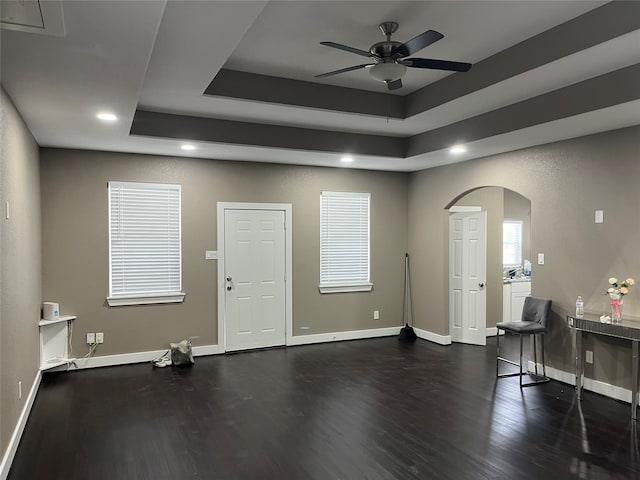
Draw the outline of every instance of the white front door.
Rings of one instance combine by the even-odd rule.
[[[449,302],[450,332],[452,341],[486,346],[486,212],[462,212],[450,214],[450,252],[449,267],[450,285]]]
[[[280,210],[237,210],[225,209],[224,267],[225,309],[225,329],[226,351],[230,351],[284,345],[286,317],[285,306],[285,212]]]

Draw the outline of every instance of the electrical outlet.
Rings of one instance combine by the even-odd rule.
[[[22,397],[22,383],[20,380],[18,383],[18,399],[21,399]]]
[[[104,343],[104,334],[103,332],[100,332],[96,333],[96,339],[95,337],[96,343],[100,344]]]
[[[379,310],[374,310],[373,314],[373,318],[374,320],[378,320],[380,319],[380,315]]]
[[[585,359],[586,363],[592,364],[593,362],[593,351],[586,350],[586,352]]]
[[[95,337],[95,333],[87,333],[86,336],[86,343],[89,344],[94,344],[96,339]]]

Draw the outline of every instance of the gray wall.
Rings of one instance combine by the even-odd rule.
[[[41,255],[40,203],[38,147],[33,137],[5,91],[1,87],[0,98],[0,194],[2,209],[0,220],[0,391],[0,459],[4,454],[39,368],[39,354],[38,323],[40,316],[41,293],[40,289]],[[10,201],[10,219],[6,219],[4,210],[6,201]],[[18,399],[18,381],[22,381],[22,400]]]
[[[534,258],[539,251],[546,254],[546,265],[533,264],[532,293],[552,299],[554,312],[547,341],[547,361],[550,366],[572,372],[572,340],[565,316],[574,311],[577,294],[584,296],[586,312],[600,313],[608,311],[608,302],[604,293],[608,277],[640,277],[640,222],[637,215],[640,202],[640,126],[623,129],[418,172],[411,175],[409,187],[409,250],[412,257],[413,296],[417,327],[448,335],[446,276],[447,258],[445,254],[448,242],[442,210],[461,194],[482,186],[501,186],[517,192],[531,200],[531,253]],[[630,388],[630,347],[624,342],[593,338],[594,372],[585,372],[599,380]],[[640,287],[625,298],[625,316],[640,318]],[[594,224],[595,209],[604,209],[605,224]]]
[[[504,189],[499,187],[488,187],[474,190],[458,200],[455,205],[464,206],[480,206],[487,214],[486,237],[487,262],[486,269],[486,327],[493,327],[502,320],[503,307],[502,256],[502,230]],[[447,242],[447,257],[449,251]]]
[[[178,158],[73,150],[41,149],[41,165],[43,240],[42,290],[45,300],[59,302],[62,314],[76,314],[73,345],[74,356],[82,356],[87,350],[84,340],[86,332],[105,332],[105,343],[99,347],[97,355],[121,354],[166,348],[167,343],[191,336],[200,336],[193,345],[217,344],[217,262],[204,260],[204,251],[216,249],[216,202],[277,202],[293,204],[293,335],[310,334],[398,326],[402,323],[404,256],[407,246],[408,174]],[[186,296],[183,304],[143,306],[107,307],[108,277],[107,182],[111,180],[180,183],[182,187],[183,286]],[[371,192],[371,275],[374,286],[372,293],[319,294],[319,196],[321,190]],[[380,320],[373,321],[373,310],[380,310]]]

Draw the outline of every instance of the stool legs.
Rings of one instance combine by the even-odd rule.
[[[520,339],[520,344],[519,365],[519,381],[520,387],[522,390],[523,385],[522,381],[523,373],[522,365],[523,349],[523,335],[519,335]]]
[[[534,334],[533,337],[534,358],[534,370],[537,377],[538,375],[538,369],[537,354],[537,350],[536,337],[538,336]]]
[[[499,377],[499,369],[500,353],[499,342],[500,336],[500,332],[501,331],[497,330],[496,343],[496,377]]]
[[[523,383],[523,376],[528,373],[528,366],[526,373],[523,367],[523,344],[525,335],[519,334],[520,347],[519,350],[519,362],[515,362],[506,358],[500,357],[500,340],[499,329],[496,341],[496,375],[498,378],[518,375],[520,388],[521,388],[551,381],[546,375],[546,371],[544,347],[544,334],[542,334],[542,343],[541,347],[542,355],[542,375],[539,375],[538,371],[537,350],[537,344],[536,335],[533,334],[533,350],[534,367],[536,380],[527,383]],[[519,371],[514,373],[508,373],[500,374],[499,369],[500,361],[514,365],[519,367]]]
[[[545,351],[544,347],[545,341],[544,342],[545,337],[544,333],[541,337],[542,337],[542,360],[543,376],[546,377],[546,368],[545,357],[544,353]]]

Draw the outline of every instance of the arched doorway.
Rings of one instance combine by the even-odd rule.
[[[531,214],[531,201],[515,191],[498,186],[483,186],[461,193],[444,208],[449,212],[450,225],[449,236],[449,251],[448,294],[449,329],[453,342],[460,341],[464,343],[484,344],[479,338],[481,329],[484,336],[494,336],[496,332],[495,324],[514,315],[517,308],[519,299],[523,299],[525,284],[518,284],[516,299],[511,306],[511,281],[505,282],[504,278],[512,271],[518,282],[530,280],[523,278],[524,262],[531,258],[530,236]],[[456,273],[451,270],[456,266],[469,266],[471,260],[477,260],[469,256],[478,254],[468,248],[457,251],[451,229],[452,216],[461,217],[472,217],[474,212],[483,213],[486,219],[485,231],[486,246],[483,253],[486,260],[486,270],[482,278],[470,274],[467,280],[467,289],[455,289],[461,285],[454,277]],[[511,246],[519,248],[519,256],[511,257],[512,263],[507,267],[503,253],[503,225],[505,221],[519,224],[520,239]],[[460,339],[460,328],[465,328],[469,331]],[[457,254],[459,258],[451,258]]]

